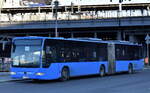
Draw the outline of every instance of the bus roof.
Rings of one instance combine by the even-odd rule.
[[[56,37],[46,37],[32,36],[28,36],[26,37],[17,37],[13,38],[13,40],[22,39],[49,39],[62,40],[75,41],[87,42],[100,43],[116,44],[130,45],[136,45],[141,46],[141,44],[129,42],[130,41],[113,40],[109,40],[107,41],[97,38],[70,38]]]

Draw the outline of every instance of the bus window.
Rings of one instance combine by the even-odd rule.
[[[99,56],[98,60],[101,61],[106,61],[107,59],[107,53],[108,55],[107,50],[107,44],[99,44],[98,47],[98,58]]]
[[[56,62],[57,56],[56,51],[56,47],[54,46],[46,46],[46,61],[55,62]]]
[[[51,40],[45,40],[44,44],[44,48],[43,52],[44,50],[43,54],[43,58],[42,56],[43,60],[42,58],[43,67],[49,67],[50,65],[50,63],[57,62],[57,58],[58,60],[57,55],[57,50],[56,43],[50,41],[53,41]]]

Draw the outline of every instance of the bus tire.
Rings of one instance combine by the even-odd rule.
[[[134,66],[130,63],[128,67],[128,72],[129,74],[133,74],[134,72],[133,67]]]
[[[103,64],[100,68],[100,69],[99,73],[100,77],[104,77],[106,73],[105,72],[105,68]]]
[[[65,81],[69,80],[70,76],[70,72],[68,67],[64,67],[61,72],[61,76],[60,79],[61,81]]]

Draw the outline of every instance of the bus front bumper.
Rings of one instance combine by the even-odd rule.
[[[12,78],[25,79],[46,79],[45,75],[44,77],[45,74],[43,73],[37,72],[39,73],[33,72],[11,72],[11,76]]]
[[[47,72],[46,70],[36,69],[31,69],[25,70],[27,69],[20,69],[22,70],[18,69],[12,69],[11,72],[11,77],[17,79],[32,79],[47,80],[58,79],[59,78],[59,74],[57,73]]]

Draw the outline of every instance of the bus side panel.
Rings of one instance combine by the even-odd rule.
[[[116,61],[116,72],[128,71],[128,66],[130,62],[131,61]]]
[[[107,71],[107,62],[73,62],[71,63],[63,63],[59,64],[59,70],[61,73],[61,69],[62,70],[64,66],[68,66],[70,71],[70,76],[80,76],[84,75],[97,74],[99,73],[100,65],[103,65],[101,64],[105,65],[106,69],[106,73]]]
[[[51,63],[50,67],[48,68],[42,68],[40,72],[46,73],[45,74],[45,75],[39,78],[42,79],[57,79],[61,76],[59,76],[60,72],[59,70],[60,66],[59,68],[59,63]]]
[[[116,61],[116,72],[128,71],[128,67],[130,63],[133,64],[133,69],[136,70],[142,70],[144,66],[143,60],[128,60],[124,61]]]
[[[108,66],[108,64],[107,64],[108,62],[73,62],[71,63],[51,63],[50,67],[48,68],[12,68],[11,71],[18,72],[17,75],[11,76],[14,78],[23,78],[24,76],[29,78],[32,79],[37,79],[46,80],[57,79],[61,77],[61,72],[64,66],[68,66],[70,71],[70,76],[80,76],[87,75],[98,74],[100,69],[100,66],[103,65],[105,66],[106,72],[108,72],[107,68],[108,69],[107,65]],[[36,73],[44,73],[44,75],[38,76],[40,75],[36,75]],[[26,74],[23,73],[26,72]]]

